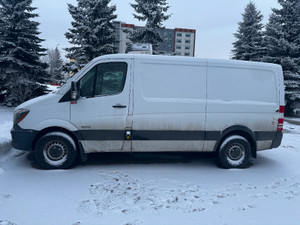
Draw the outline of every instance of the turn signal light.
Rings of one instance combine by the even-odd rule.
[[[30,110],[24,109],[21,109],[17,110],[14,114],[14,125],[18,124],[19,123],[28,115],[29,111]]]

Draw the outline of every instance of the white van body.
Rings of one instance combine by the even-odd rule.
[[[37,144],[46,148],[41,139],[51,133],[55,133],[57,137],[68,136],[74,151],[84,157],[85,153],[100,152],[155,152],[174,151],[217,152],[235,137],[239,137],[240,142],[247,142],[246,148],[250,147],[251,156],[256,156],[256,151],[278,147],[281,143],[284,107],[284,88],[282,70],[280,66],[272,64],[225,60],[215,60],[184,57],[116,54],[99,57],[93,60],[57,91],[31,100],[22,104],[15,109],[15,119],[12,134],[13,146],[18,149],[37,151]],[[35,157],[39,158],[52,153],[57,157],[58,163],[50,163],[51,159],[37,159],[39,163],[46,161],[50,166],[41,165],[46,168],[62,168],[71,166],[61,165],[58,148],[63,145],[53,144],[47,151]],[[240,143],[229,147],[234,154],[240,154],[238,150]],[[237,165],[230,163],[226,167],[239,167],[240,161]]]

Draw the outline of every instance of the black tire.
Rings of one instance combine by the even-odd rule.
[[[35,157],[36,161],[42,168],[47,169],[66,169],[71,167],[77,158],[77,154],[76,145],[74,141],[70,136],[65,133],[61,132],[51,132],[42,136],[37,142],[35,146]]]
[[[219,150],[218,155],[219,157],[219,161],[222,167],[227,169],[232,168],[244,168],[248,167],[250,158],[251,158],[251,147],[248,141],[244,137],[236,135],[228,137],[224,140]]]

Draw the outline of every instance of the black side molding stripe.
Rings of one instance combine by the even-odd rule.
[[[131,136],[130,140],[142,141],[145,140],[164,140],[177,141],[175,140],[184,141],[190,141],[194,140],[197,141],[215,141],[219,140],[221,136],[221,132],[217,131],[206,131],[208,132],[202,131],[153,131],[137,130],[133,130],[129,132],[131,132]],[[101,141],[118,140],[120,141],[124,140],[128,140],[125,136],[126,130],[82,130],[78,132],[82,135],[75,135],[81,139],[79,140]],[[275,132],[254,132],[255,134],[256,141],[274,140],[277,134],[276,130]]]
[[[203,131],[134,131],[136,130],[132,131],[132,140],[205,140],[205,132]]]
[[[84,140],[89,140],[91,141],[96,140],[94,141],[101,140],[125,140],[125,131],[123,130],[82,130],[78,132],[80,132],[83,139]]]
[[[205,132],[205,140],[208,141],[215,141],[219,140],[219,139],[221,136],[221,132],[219,131],[209,131]]]

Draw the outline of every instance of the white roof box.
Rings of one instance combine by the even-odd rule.
[[[131,44],[127,46],[126,53],[131,54],[151,54],[152,56],[153,51],[152,44],[148,43],[133,43],[135,44]]]

